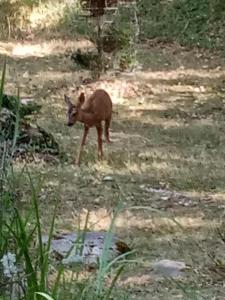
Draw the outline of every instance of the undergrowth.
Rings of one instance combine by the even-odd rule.
[[[195,46],[212,49],[224,50],[225,46],[224,42],[225,22],[225,2],[222,0],[201,0],[197,1],[193,0],[176,0],[172,1],[154,0],[141,0],[137,1],[138,7],[138,18],[140,26],[140,37],[146,39],[156,39],[167,42],[177,42],[183,45],[192,47]],[[0,4],[0,27],[1,31],[0,38],[7,38],[9,37],[16,38],[20,37],[20,33],[28,32],[32,32],[43,37],[53,37],[60,34],[75,37],[80,36],[91,36],[93,29],[88,25],[87,18],[83,17],[78,1],[69,1],[65,3],[50,0],[42,2],[32,0],[28,1],[16,0],[18,1],[2,1]]]
[[[19,172],[14,172],[14,165],[13,154],[15,150],[19,129],[19,123],[20,117],[18,104],[16,111],[16,119],[14,129],[14,136],[12,149],[3,146],[4,152],[0,159],[0,296],[0,300],[17,299],[35,300],[44,298],[53,300],[65,298],[66,299],[81,299],[85,300],[90,299],[95,300],[99,299],[108,300],[114,292],[114,287],[124,267],[123,264],[118,264],[118,258],[125,258],[125,253],[109,262],[109,252],[112,242],[112,232],[117,213],[114,217],[105,239],[101,256],[99,259],[99,266],[94,275],[81,283],[78,279],[79,269],[71,272],[75,274],[70,279],[66,278],[66,274],[63,264],[50,263],[50,248],[56,221],[58,202],[57,189],[53,199],[54,203],[54,208],[49,216],[48,235],[47,243],[43,241],[43,233],[47,231],[42,224],[42,217],[39,205],[39,196],[42,186],[41,176],[37,174],[33,177],[30,172],[29,168],[26,163]],[[4,64],[0,86],[0,114],[3,96],[6,68],[6,64]],[[29,190],[29,196],[28,201],[25,206],[21,203],[21,193],[25,182]],[[112,282],[105,288],[105,278],[110,273]],[[7,142],[2,136],[1,143],[5,145]],[[119,293],[119,299],[123,299],[123,292]],[[87,230],[86,225],[84,229],[84,235]],[[5,135],[3,131],[0,131],[1,135]],[[18,103],[20,103],[19,96],[18,91]],[[114,270],[111,268],[116,264]],[[53,276],[53,280],[49,279]]]
[[[196,46],[224,50],[225,44],[224,45],[225,19],[225,2],[221,0],[214,1],[210,0],[179,0],[171,1],[143,0],[139,2],[139,15],[141,26],[141,34],[143,38],[153,39],[157,38],[167,42],[175,41],[187,46]]]

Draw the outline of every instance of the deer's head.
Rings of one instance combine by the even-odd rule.
[[[71,98],[66,95],[64,95],[64,98],[68,108],[67,111],[67,116],[68,118],[67,125],[70,126],[74,125],[77,122],[79,114],[79,111],[81,107],[85,100],[85,96],[83,92],[79,96],[77,105],[75,105],[71,102]]]

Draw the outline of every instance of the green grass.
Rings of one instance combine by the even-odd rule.
[[[225,11],[224,2],[220,0],[216,1],[206,0],[201,0],[197,1],[193,0],[187,0],[183,1],[179,0],[171,1],[155,1],[141,0],[139,3],[142,36],[152,39],[154,38],[165,41],[175,41],[184,45],[189,46],[218,49],[224,50],[224,42],[223,38],[225,27],[224,19]]]

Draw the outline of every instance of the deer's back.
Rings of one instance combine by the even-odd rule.
[[[102,89],[97,89],[87,100],[86,98],[85,102],[82,107],[82,110],[88,111],[94,114],[97,120],[105,120],[111,118],[112,110],[112,103],[111,99],[109,95],[106,91]]]

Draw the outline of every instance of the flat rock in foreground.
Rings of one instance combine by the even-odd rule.
[[[51,245],[50,250],[53,255],[65,265],[70,265],[78,263],[81,263],[85,265],[97,265],[98,261],[103,254],[104,248],[108,244],[107,260],[110,261],[119,256],[130,251],[130,248],[122,241],[118,239],[115,235],[105,232],[91,232],[79,233],[72,232],[74,233],[69,233],[53,236],[53,239],[51,241]],[[48,236],[43,236],[42,239],[45,244],[48,240]]]

